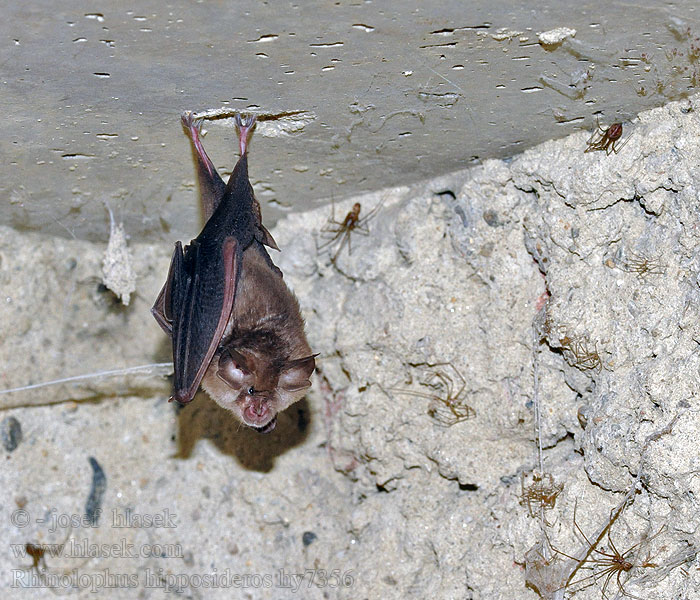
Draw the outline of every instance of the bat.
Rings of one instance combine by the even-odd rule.
[[[151,310],[158,324],[172,339],[174,372],[173,399],[183,404],[192,400],[200,384],[218,405],[229,410],[244,424],[262,433],[274,430],[278,413],[304,396],[315,367],[315,360],[305,336],[304,324],[297,299],[284,282],[282,273],[274,264],[264,246],[279,249],[272,236],[262,224],[260,207],[248,178],[248,143],[255,124],[255,116],[244,119],[236,115],[239,136],[240,158],[225,184],[203,148],[200,136],[201,124],[188,111],[181,116],[183,126],[193,145],[202,208],[206,222],[200,234],[183,248],[181,242],[176,243],[166,281]]]

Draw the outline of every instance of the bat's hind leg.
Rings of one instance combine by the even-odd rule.
[[[246,152],[249,140],[256,121],[256,115],[247,115],[243,118],[239,112],[235,116],[235,121],[239,131],[239,144],[241,157]]]
[[[203,147],[200,135],[202,123],[201,119],[195,119],[193,113],[189,111],[184,111],[181,116],[181,122],[191,139],[198,155],[198,159],[207,171],[210,177],[214,177],[218,175],[214,166]]]

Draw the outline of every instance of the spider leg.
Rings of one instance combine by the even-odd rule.
[[[349,242],[350,234],[350,230],[346,230],[344,233],[340,243],[332,259],[331,260],[334,264],[343,248],[345,244]]]
[[[626,590],[620,579],[623,573],[624,572],[620,571],[617,576],[617,582],[619,589],[619,591],[623,596],[631,598],[635,600],[644,600],[644,599],[628,592]]]
[[[361,222],[365,223],[370,220],[373,216],[380,208],[383,204],[385,199],[381,198],[377,204],[361,219]]]
[[[606,140],[606,131],[600,125],[599,119],[597,116],[596,121],[596,128],[592,134],[587,141],[587,147],[584,151],[584,153],[603,149],[599,146]]]
[[[624,555],[619,553],[613,542],[610,534],[610,530],[608,530],[608,542],[612,551],[616,557],[624,558],[624,556],[633,550],[636,546],[636,545],[627,550]]]
[[[592,141],[600,136],[600,132],[596,129],[587,141],[587,145],[591,146],[590,145],[594,142]]]
[[[598,148],[596,148],[597,142],[593,141],[595,137],[599,135],[598,132],[594,132],[593,136],[591,136],[587,142],[587,146],[585,150],[584,149],[584,153],[588,153],[589,152],[594,151]]]
[[[574,585],[585,584],[583,587],[587,587],[596,583],[600,579],[609,574],[611,577],[615,572],[610,572],[611,566],[603,570],[594,572],[580,579],[573,581],[567,583],[565,587],[576,586]],[[582,564],[581,568],[586,568],[593,569],[596,567],[593,566]],[[575,558],[572,560],[580,560]],[[602,597],[607,598],[607,595]]]
[[[336,233],[340,231],[344,230],[343,223],[333,220],[329,219],[326,223],[321,229],[320,231],[326,233]]]
[[[613,151],[617,154],[628,142],[630,138],[628,136],[623,143],[619,146],[616,145],[616,143],[613,143]],[[618,143],[619,139],[618,137],[618,139],[614,141]]]
[[[452,372],[458,380],[459,385],[459,389],[453,397],[457,398],[461,395],[464,390],[466,386],[466,382],[464,378],[457,368],[450,362],[444,362],[440,363],[436,363],[427,365],[430,367],[450,367]],[[455,381],[450,375],[443,371],[444,377],[449,380],[452,386],[454,386],[450,388],[454,392]]]
[[[630,134],[630,136],[626,138],[626,140],[619,146],[618,151],[622,149],[629,141],[631,137],[632,134]]]
[[[600,126],[599,116],[597,114],[596,119],[597,130],[603,135],[605,135],[607,131]]]
[[[389,391],[393,391],[401,394],[418,397],[424,398],[432,400],[436,400],[438,399],[435,395],[431,395],[426,393],[409,390],[394,388],[388,388]]]
[[[345,231],[341,229],[336,230],[326,230],[325,233],[333,233],[334,235],[320,244],[317,248],[318,250],[322,250],[326,248],[335,242]]]
[[[574,515],[573,520],[575,528],[580,534],[584,539],[589,546],[593,549],[593,545],[586,536],[578,525],[576,520],[577,504],[577,499],[576,498],[575,502],[574,511]]]
[[[433,379],[437,379],[440,383],[445,389],[447,399],[452,398],[452,379],[447,374],[442,371],[436,371],[433,376]]]
[[[451,362],[446,364],[452,368],[459,381],[459,389],[456,394],[458,398],[463,392],[466,386],[466,380],[455,366]]]
[[[324,250],[335,241],[336,241],[338,236],[334,236],[334,237],[321,243],[320,246],[317,241],[317,251],[319,252]]]
[[[607,599],[608,597],[606,593],[607,588],[609,583],[611,579],[616,573],[614,566],[613,567],[609,567],[600,573],[607,573],[607,576],[603,585],[601,593],[602,597]],[[617,571],[617,577],[618,585],[620,585],[619,579],[621,572]]]

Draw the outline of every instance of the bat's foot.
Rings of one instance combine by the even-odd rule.
[[[256,121],[256,116],[251,114],[244,117],[243,118],[239,112],[235,116],[235,122],[239,129],[239,147],[241,156],[246,153],[249,140]]]
[[[184,111],[181,115],[181,120],[182,126],[186,129],[193,139],[197,139],[199,137],[199,133],[201,129],[201,119],[195,119],[193,111]]]
[[[186,111],[181,114],[181,121],[183,126],[193,142],[201,164],[206,168],[211,178],[214,175],[215,169],[204,149],[200,138],[202,123],[203,119],[195,119],[193,111]]]
[[[184,111],[181,115],[181,122],[183,126],[187,129],[189,129],[194,126],[195,121],[194,117],[194,113],[191,111]]]

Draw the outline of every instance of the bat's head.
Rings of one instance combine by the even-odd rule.
[[[262,433],[267,433],[273,430],[276,424],[277,414],[304,396],[306,390],[311,384],[309,379],[315,368],[315,357],[310,356],[278,364],[266,356],[255,351],[226,349],[214,357],[210,366],[202,381],[203,387],[220,406],[229,410],[244,424]]]

